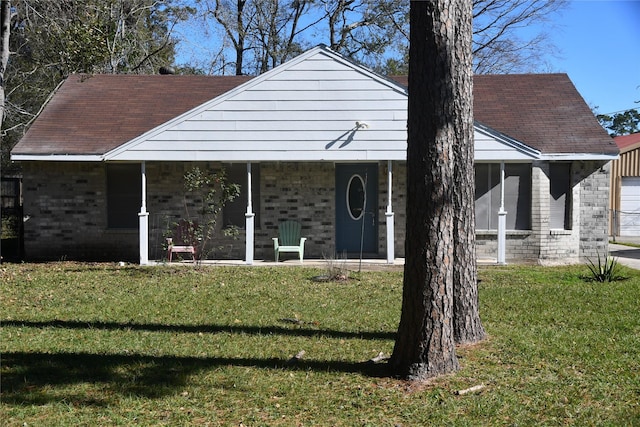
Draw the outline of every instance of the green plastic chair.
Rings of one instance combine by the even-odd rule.
[[[301,224],[295,221],[284,221],[279,224],[278,229],[279,230],[277,238],[273,238],[275,255],[275,261],[279,263],[279,254],[282,252],[289,252],[298,253],[300,261],[302,264],[304,255],[304,246],[306,239],[305,237],[301,237]]]

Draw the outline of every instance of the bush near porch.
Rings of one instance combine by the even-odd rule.
[[[520,266],[482,268],[480,291],[481,314],[490,338],[478,346],[459,348],[460,372],[422,385],[411,384],[383,376],[382,365],[367,365],[366,360],[392,351],[399,316],[402,281],[402,271],[369,271],[351,274],[349,281],[321,283],[311,280],[323,270],[299,267],[274,268],[165,266],[150,268],[104,264],[53,263],[49,264],[3,264],[0,269],[0,339],[2,391],[0,417],[6,426],[39,425],[127,425],[318,426],[391,425],[637,425],[640,421],[640,352],[638,304],[640,271],[622,270],[627,280],[604,284],[583,281],[586,266],[551,268]],[[486,387],[479,392],[458,396],[457,391],[481,384]],[[290,359],[304,349],[305,355],[295,363]]]

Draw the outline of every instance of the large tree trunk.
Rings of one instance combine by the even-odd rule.
[[[456,68],[459,80],[457,133],[459,142],[454,145],[455,155],[454,169],[457,182],[454,191],[454,206],[456,213],[454,232],[454,337],[457,344],[475,343],[485,338],[485,332],[479,316],[478,289],[475,230],[475,187],[473,130],[473,86],[471,44],[471,21],[459,21],[458,29],[459,41]],[[468,33],[469,39],[463,39]]]
[[[402,310],[396,343],[390,362],[393,373],[409,379],[420,380],[454,371],[459,368],[455,352],[453,321],[454,311],[454,251],[458,222],[456,218],[458,183],[456,177],[457,145],[472,144],[469,129],[472,125],[471,107],[472,99],[470,82],[471,76],[470,54],[471,38],[471,3],[465,0],[435,0],[431,1],[411,1],[410,6],[410,39],[407,171],[407,230]]]
[[[475,243],[474,196],[475,183],[473,172],[473,150],[471,150],[471,161],[467,170],[461,166],[457,169],[456,176],[459,180],[454,197],[454,203],[457,214],[454,235],[455,246],[454,251],[454,336],[456,344],[471,344],[483,340],[486,335],[479,316],[478,287],[477,268]]]

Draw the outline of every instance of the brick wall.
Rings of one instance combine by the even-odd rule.
[[[24,213],[28,218],[24,225],[25,257],[29,260],[53,260],[76,259],[127,261],[135,261],[139,260],[138,249],[138,230],[126,231],[106,230],[106,184],[105,165],[97,163],[55,162],[25,162],[23,165]]]
[[[25,253],[29,260],[83,259],[138,262],[138,230],[108,230],[106,224],[106,191],[105,164],[99,163],[52,162],[24,162],[24,212],[29,218],[25,224]],[[538,260],[544,263],[575,262],[607,252],[607,235],[608,165],[601,162],[576,162],[572,169],[574,178],[572,224],[572,230],[552,232],[549,228],[549,193],[548,166],[546,162],[535,162],[532,171],[532,230],[507,232],[507,261]],[[276,236],[278,220],[293,219],[301,221],[303,235],[307,238],[305,258],[334,257],[335,223],[335,165],[328,162],[289,163],[281,162],[265,162],[260,165],[260,213],[255,232],[255,259],[273,259],[273,244],[271,238]],[[171,224],[181,218],[194,216],[193,201],[185,200],[183,175],[194,163],[148,162],[147,167],[147,209],[149,213],[149,259],[164,259],[164,239]],[[406,162],[393,162],[393,210],[395,217],[395,257],[404,257]],[[383,258],[386,252],[387,162],[379,162],[378,224],[379,256]],[[244,259],[246,238],[242,230],[236,240],[218,234],[210,247],[212,258],[227,258]],[[479,258],[495,258],[497,251],[497,232],[491,231],[477,234],[477,253]],[[198,165],[219,168],[220,164]]]
[[[585,262],[588,258],[596,259],[598,255],[605,256],[608,252],[608,223],[609,219],[608,208],[611,162],[591,161],[589,162],[580,162],[574,171],[575,178],[580,181],[580,195],[581,199],[579,224],[580,228],[579,240],[580,248],[580,260]]]
[[[532,166],[531,230],[507,231],[506,246],[507,262],[522,261],[536,261],[542,264],[558,264],[583,262],[587,258],[597,257],[597,253],[606,254],[608,249],[607,222],[608,178],[609,163],[588,161],[572,163],[572,198],[571,227],[567,230],[552,230],[549,225],[550,205],[549,163],[545,161],[536,161]],[[497,252],[497,231],[477,233],[477,251],[479,259],[486,258],[495,259]]]

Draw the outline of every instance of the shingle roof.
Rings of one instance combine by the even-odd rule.
[[[103,154],[148,131],[238,86],[252,78],[245,76],[195,76],[159,75],[72,75],[63,83],[40,115],[13,150],[13,154]]]
[[[103,154],[160,125],[248,81],[251,77],[241,76],[109,75],[73,75],[65,81],[19,143],[12,150],[12,154],[33,155],[53,154],[94,155]],[[613,140],[600,125],[566,74],[524,74],[520,75],[483,75],[474,77],[474,113],[476,121],[544,153],[581,153],[618,154],[618,149]],[[407,76],[392,78],[406,87]]]
[[[635,133],[633,134],[627,135],[614,137],[614,141],[622,153],[637,148],[636,146],[640,144],[640,133]]]
[[[572,153],[617,154],[618,150],[612,139],[599,123],[569,78],[566,74],[511,74],[509,75],[479,75],[474,77],[474,119],[485,125],[544,153]],[[407,86],[407,77],[393,78]]]

